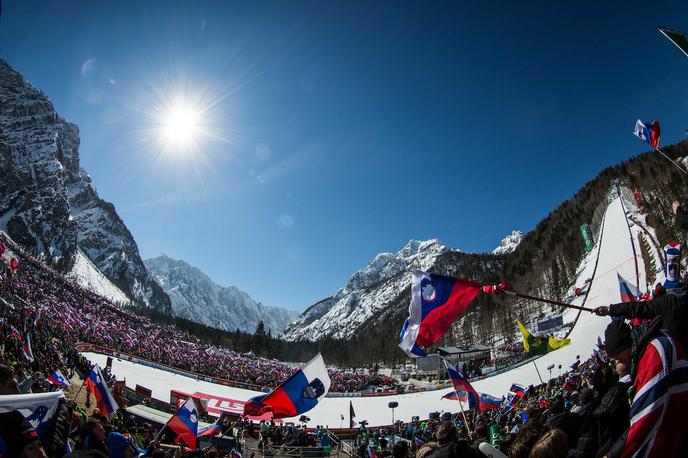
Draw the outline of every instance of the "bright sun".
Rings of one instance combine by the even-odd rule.
[[[198,111],[182,102],[177,102],[163,113],[160,117],[161,123],[161,140],[166,147],[171,150],[182,151],[190,151],[195,145],[201,132],[199,115]]]

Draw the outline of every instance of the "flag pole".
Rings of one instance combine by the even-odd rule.
[[[503,293],[507,295],[514,296],[525,299],[547,303],[549,304],[562,306],[568,308],[576,309],[584,311],[593,312],[593,309],[585,308],[587,307],[578,306],[559,301],[552,300],[533,296],[511,291],[503,290],[496,290],[499,292]]]
[[[682,172],[687,175],[688,175],[688,172],[682,167],[677,163],[666,155],[665,153],[658,148],[655,148],[655,150],[663,156],[678,168]]]
[[[472,437],[472,433],[470,429],[469,425],[462,403],[459,398],[458,393],[459,392],[455,391],[456,398],[459,403],[461,412],[464,419],[464,422],[470,438],[471,435]],[[468,396],[471,394],[467,392],[466,393],[466,398],[468,401]],[[478,400],[478,404],[480,402],[479,398]]]
[[[538,376],[542,384],[544,384],[544,382],[539,372],[539,370],[536,365],[535,360],[532,360],[532,364],[533,363],[536,370]]]

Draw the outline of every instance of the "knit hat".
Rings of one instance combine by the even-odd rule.
[[[16,410],[0,414],[0,442],[4,443],[6,456],[19,456],[24,447],[39,439],[39,437],[35,430],[19,411]]]
[[[605,331],[605,343],[607,354],[612,357],[618,354],[624,350],[631,347],[632,343],[631,332],[630,327],[621,319],[615,319],[607,327]]]

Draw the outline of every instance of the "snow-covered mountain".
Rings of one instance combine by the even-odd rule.
[[[516,249],[523,239],[525,235],[521,231],[515,230],[501,241],[499,246],[492,251],[492,254],[497,255],[504,255],[512,253]]]
[[[109,281],[135,302],[169,313],[170,299],[149,274],[140,257],[136,243],[112,204],[101,199],[87,172],[79,166],[79,127],[63,119],[58,115],[48,97],[34,87],[4,61],[0,59],[0,229],[5,231],[24,248],[42,257],[62,271],[69,272],[74,270],[79,249]]]
[[[409,272],[413,269],[432,270],[439,256],[452,250],[443,245],[440,241],[434,239],[426,241],[411,240],[397,253],[380,253],[364,268],[351,276],[345,286],[334,295],[315,304],[304,311],[301,316],[285,330],[284,337],[288,340],[319,340],[325,337],[344,339],[351,337],[361,326],[387,307],[410,285],[411,279]]]
[[[163,255],[144,261],[147,267],[170,298],[172,303],[172,311],[174,315],[213,327],[231,331],[239,330],[254,333],[261,320],[274,336],[282,333],[286,326],[299,316],[298,312],[256,302],[246,293],[233,286],[223,287],[212,281],[207,275],[197,268],[181,260],[176,260]]]

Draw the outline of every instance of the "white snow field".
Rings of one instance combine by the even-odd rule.
[[[636,283],[636,271],[629,230],[620,198],[615,198],[608,207],[600,240],[581,265],[576,285],[581,287],[584,281],[595,274],[585,306],[591,308],[621,301],[616,272],[632,282]],[[441,411],[459,412],[458,401],[441,400],[447,389],[391,396],[326,398],[307,414],[311,419],[309,426],[322,425],[337,428],[341,423],[340,414],[348,421],[349,401],[353,403],[357,421],[367,420],[371,426],[392,424],[392,411],[388,407],[388,402],[395,401],[399,403],[394,413],[395,420],[411,421],[413,416],[427,417],[430,412]],[[168,401],[171,388],[189,393],[201,392],[242,401],[260,393],[196,380],[192,378],[115,359],[111,370],[119,379],[126,378],[126,385],[133,388],[138,383],[151,389],[153,397]],[[606,317],[598,317],[588,312],[582,312],[569,336],[571,344],[535,360],[541,376],[546,380],[549,374],[546,368],[550,365],[561,366],[564,373],[575,361],[578,354],[582,360],[588,358],[595,347],[598,335],[604,338],[604,330],[610,319]],[[541,383],[534,365],[529,363],[521,367],[472,383],[478,391],[501,397],[507,393],[512,383],[528,385]],[[107,356],[93,353],[84,353],[87,358],[103,366]],[[568,310],[564,321],[575,317],[578,311]],[[641,278],[645,278],[642,262],[638,262]],[[580,306],[584,300],[583,295],[573,302]],[[559,369],[552,370],[552,376],[559,375]],[[596,272],[594,267],[599,254]]]

